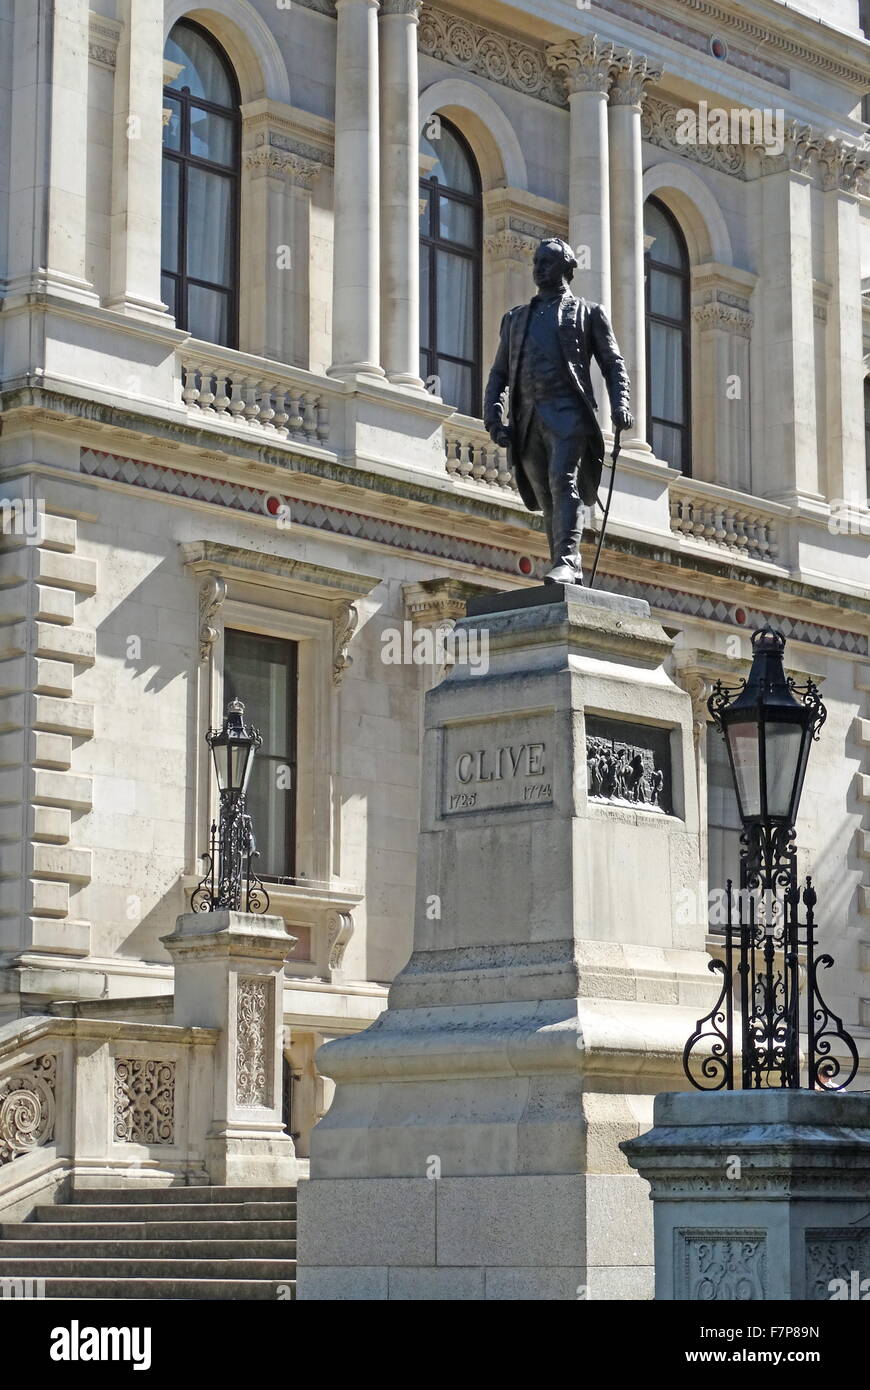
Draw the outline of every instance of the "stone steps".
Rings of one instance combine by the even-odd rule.
[[[0,1223],[0,1278],[43,1280],[47,1299],[279,1300],[295,1297],[296,1209],[295,1188],[212,1188],[198,1187],[81,1190],[66,1205],[38,1206],[29,1221]]]
[[[71,1196],[68,1206],[73,1207],[97,1203],[101,1206],[155,1204],[159,1205],[200,1203],[208,1205],[262,1202],[270,1204],[281,1202],[296,1205],[296,1187],[253,1187],[247,1188],[214,1186],[155,1186],[133,1189],[128,1187],[110,1188],[80,1188]]]
[[[174,1258],[178,1256],[180,1240],[173,1238],[138,1238],[102,1239],[104,1228],[95,1227],[96,1236],[84,1239],[58,1238],[42,1240],[20,1239],[13,1234],[7,1239],[0,1239],[0,1277],[7,1268],[6,1261],[31,1260],[49,1258],[82,1260],[101,1259],[132,1259],[143,1260]],[[184,1259],[231,1260],[294,1260],[296,1255],[296,1239],[229,1239],[196,1237],[183,1240]]]
[[[165,1205],[154,1203],[103,1206],[98,1203],[64,1205],[63,1210],[65,1220],[72,1222],[101,1222],[171,1221],[180,1220],[194,1222],[198,1221],[262,1219],[293,1220],[296,1214],[295,1203],[254,1201],[250,1203],[218,1204],[214,1208],[205,1203]],[[54,1205],[36,1207],[33,1216],[37,1222],[56,1220],[59,1208]]]
[[[140,1240],[158,1239],[255,1241],[260,1240],[296,1240],[296,1220],[257,1220],[202,1221],[180,1221],[172,1223],[170,1238],[165,1221],[111,1222],[58,1222],[44,1221],[0,1224],[0,1239],[37,1241]],[[67,1209],[54,1207],[56,1213]]]
[[[277,1282],[262,1279],[244,1280],[153,1278],[107,1279],[45,1277],[45,1298],[55,1300],[86,1299],[115,1301],[120,1300],[218,1300],[222,1301],[255,1300],[278,1301],[289,1284],[293,1290],[292,1281],[284,1280]]]

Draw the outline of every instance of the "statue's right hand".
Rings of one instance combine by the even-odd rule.
[[[510,432],[503,424],[495,424],[489,431],[490,438],[499,447],[506,448],[510,441]]]

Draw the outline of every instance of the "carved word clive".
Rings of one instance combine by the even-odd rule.
[[[457,758],[455,764],[455,774],[458,781],[464,785],[475,782],[489,782],[518,777],[542,777],[546,771],[544,760],[546,745],[542,743],[525,744],[463,752]]]

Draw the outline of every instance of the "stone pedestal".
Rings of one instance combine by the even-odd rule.
[[[658,1095],[655,1104],[655,1128],[622,1146],[630,1162],[649,1182],[654,1206],[656,1299],[692,1301],[826,1301],[870,1298],[870,1094],[772,1090]]]
[[[646,1193],[617,1146],[651,1123],[653,1094],[678,1087],[682,1044],[710,991],[701,928],[674,928],[675,896],[698,882],[698,832],[689,697],[672,683],[661,665],[672,644],[644,603],[560,585],[473,601],[456,630],[456,645],[488,643],[488,661],[459,662],[427,697],[414,952],[391,988],[388,1009],[369,1030],[322,1047],[316,1064],[338,1084],[332,1108],[311,1134],[311,1181],[300,1185],[300,1298],[649,1298],[652,1290],[651,1222]]]
[[[280,917],[222,911],[206,913],[188,912],[177,919],[175,933],[162,939],[173,960],[175,972],[174,1023],[216,1028],[221,1034],[216,1053],[212,1125],[206,1143],[209,1176],[214,1184],[236,1186],[281,1185],[295,1181],[301,1166],[282,1123],[283,968],[293,942]]]

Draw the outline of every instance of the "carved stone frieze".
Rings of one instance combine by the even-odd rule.
[[[742,178],[747,178],[745,149],[741,145],[704,142],[698,143],[687,143],[677,138],[678,112],[681,108],[649,95],[644,102],[641,115],[641,133],[644,140],[723,173]]]
[[[420,15],[419,48],[421,53],[479,75],[523,93],[560,106],[566,104],[562,79],[548,64],[544,50],[519,40],[505,36],[465,18],[425,5]]]
[[[237,992],[236,1093],[236,1104],[246,1107],[268,1107],[271,1103],[270,1070],[273,1028],[272,1007],[273,987],[269,978],[263,976],[239,977]]]
[[[175,1097],[176,1063],[172,1061],[132,1058],[115,1058],[115,1065],[113,1134],[116,1142],[152,1145],[168,1145],[175,1143]]]
[[[57,1057],[51,1054],[46,1054],[22,1063],[0,1079],[0,1166],[51,1141],[54,1137],[55,1109],[55,1093],[57,1074]]]

